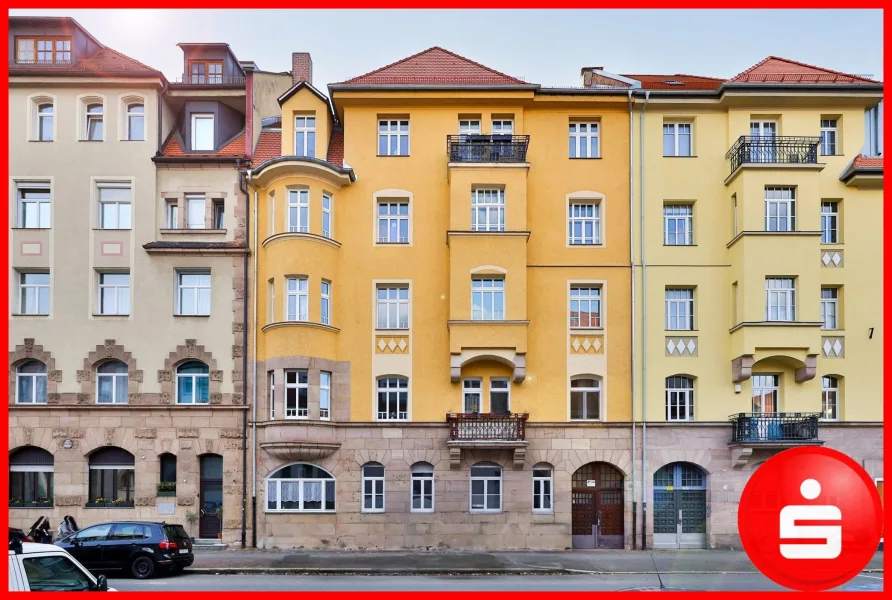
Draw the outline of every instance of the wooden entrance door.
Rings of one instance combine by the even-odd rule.
[[[572,479],[572,547],[582,549],[611,548],[624,548],[624,519],[623,474],[614,467],[606,463],[590,463],[577,470]]]
[[[217,538],[222,529],[223,484],[223,461],[222,456],[211,454],[200,456],[199,508],[200,506],[199,533],[199,538]]]

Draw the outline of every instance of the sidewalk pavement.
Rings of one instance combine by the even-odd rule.
[[[545,574],[732,574],[758,572],[744,552],[723,550],[640,551],[608,550],[538,552],[534,551],[508,551],[498,552],[476,551],[293,551],[228,549],[221,551],[196,553],[194,563],[186,572],[225,574],[273,573],[328,574],[356,573],[361,574],[527,574],[539,572]],[[883,553],[877,552],[864,572],[883,572]]]

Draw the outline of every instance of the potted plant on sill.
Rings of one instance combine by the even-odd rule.
[[[176,497],[176,482],[159,482],[157,485],[157,495],[160,497]]]
[[[191,540],[194,544],[195,539],[193,534],[194,532],[194,525],[199,519],[199,514],[190,510],[185,513],[185,519],[189,525],[190,535]]]
[[[216,508],[215,513],[218,517],[220,521],[220,529],[218,532],[218,539],[222,540],[223,515],[223,509],[222,504]]]
[[[10,508],[14,508],[23,507],[25,504],[21,498],[9,498],[9,506]]]

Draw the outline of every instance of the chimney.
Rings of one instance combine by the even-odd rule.
[[[582,83],[583,87],[587,88],[592,86],[593,74],[594,71],[603,71],[604,66],[595,66],[593,67],[584,67],[581,69]]]
[[[312,85],[312,60],[310,54],[305,52],[296,52],[292,54],[292,73],[294,86],[303,80]]]

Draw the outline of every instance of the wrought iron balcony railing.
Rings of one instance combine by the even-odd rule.
[[[731,175],[743,164],[818,164],[818,146],[820,141],[820,137],[786,136],[741,136],[729,150],[726,155],[731,164]]]
[[[460,163],[525,163],[530,135],[494,134],[490,135],[472,134],[447,136],[447,152],[449,156],[449,162]]]
[[[732,427],[732,443],[794,443],[811,444],[819,442],[818,435],[819,413],[740,413],[730,416]]]
[[[490,441],[508,442],[515,441],[525,441],[525,424],[529,416],[527,413],[522,414],[468,413],[447,414],[446,420],[450,427],[450,441],[465,441],[469,442]]]
[[[244,85],[246,81],[246,77],[224,77],[220,75],[194,75],[185,74],[176,77],[174,83],[188,85]]]

